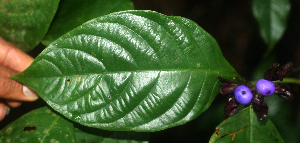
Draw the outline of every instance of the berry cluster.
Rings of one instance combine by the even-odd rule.
[[[278,83],[274,84],[272,81],[278,80],[282,81],[284,77],[286,77],[292,70],[293,65],[291,61],[285,65],[280,67],[278,63],[274,63],[265,73],[263,79],[258,80],[255,87],[244,79],[240,80],[234,79],[236,80],[230,80],[220,77],[217,78],[223,83],[221,86],[220,93],[223,95],[228,95],[230,98],[226,101],[226,105],[224,109],[225,111],[225,116],[228,117],[233,116],[237,111],[239,107],[239,104],[246,105],[251,103],[258,114],[258,117],[262,119],[266,119],[268,112],[268,106],[264,101],[264,97],[267,97],[276,94],[284,99],[289,101],[293,99],[293,96],[290,91],[288,86]]]

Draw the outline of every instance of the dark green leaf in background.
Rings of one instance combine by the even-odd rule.
[[[0,2],[0,36],[6,40],[14,44],[18,47],[24,51],[28,51],[34,48],[42,39],[45,35],[48,29],[58,7],[59,0],[2,0]]]
[[[75,136],[75,132],[73,124],[68,121],[50,110],[48,107],[43,107],[38,109],[37,109],[26,114],[12,123],[7,126],[0,131],[0,142],[5,143],[23,143],[21,142],[30,143],[42,143],[40,142],[49,143],[54,143],[58,142],[67,143],[71,143],[76,142]]]
[[[295,116],[297,116],[296,112],[298,112],[298,108],[295,108],[295,105],[297,105],[300,103],[296,100],[292,100],[291,102],[283,100],[282,98],[275,94],[276,95],[274,95],[264,99],[269,108],[268,111],[268,118],[270,118],[278,130],[283,139],[288,143],[296,143],[300,142],[300,129],[299,122]],[[294,93],[292,93],[296,96],[299,96]],[[292,87],[292,85],[289,86]]]
[[[269,47],[268,51],[271,51],[275,44],[279,41],[283,34],[286,28],[289,15],[290,8],[291,8],[289,0],[253,0],[253,12],[254,16],[258,22],[259,24],[260,29],[260,33],[264,41]]]
[[[224,58],[215,39],[206,32],[193,21],[180,17],[167,16],[150,11],[127,11],[112,14],[94,19],[66,34],[54,42],[37,57],[30,67],[20,74],[12,78],[28,85],[38,93],[50,106],[70,119],[84,125],[108,130],[131,131],[156,131],[183,124],[195,118],[208,108],[219,91],[219,82],[216,76],[222,76],[226,78],[233,78],[239,76],[236,72]]]
[[[99,129],[87,127],[86,126],[78,125],[76,123],[75,128],[76,126],[75,131],[77,143],[148,143],[150,133],[144,132],[133,132],[125,131],[120,132],[114,131],[107,131]]]
[[[218,143],[219,142],[233,142],[242,143],[240,142],[247,143],[267,143],[265,142],[271,143],[276,142],[276,143],[280,142],[280,143],[284,142],[271,120],[268,118],[265,120],[260,120],[257,116],[252,107],[253,106],[250,106],[240,111],[235,115],[225,120],[219,125],[216,127],[216,131],[215,132],[212,136],[210,140],[210,142]]]
[[[89,0],[85,1],[79,0],[61,0],[60,3],[57,13],[55,16],[48,32],[43,40],[43,44],[48,45],[55,40],[64,34],[75,28],[80,25],[94,18],[101,16],[106,15],[110,13],[115,12],[127,10],[133,10],[134,8],[133,3],[129,0]]]
[[[263,78],[266,71],[268,69],[275,63],[277,62],[276,54],[274,52],[270,53],[267,57],[265,57],[261,60],[260,61],[256,67],[255,68],[252,76],[252,80],[258,80]],[[252,83],[255,84],[257,83]]]

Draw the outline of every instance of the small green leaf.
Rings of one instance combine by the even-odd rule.
[[[106,15],[110,13],[115,12],[127,10],[133,10],[134,8],[133,3],[129,0],[89,0],[85,1],[79,0],[61,0],[58,10],[55,16],[48,32],[42,42],[43,44],[48,45],[55,40],[64,34],[84,23],[94,18],[101,16]]]
[[[16,45],[16,46],[24,51],[28,51],[34,48],[42,39],[45,35],[48,29],[58,7],[59,0],[2,0],[0,2],[0,18],[1,16],[0,25],[0,36],[6,40]]]
[[[142,132],[125,132],[107,131],[99,129],[93,128],[88,127],[80,125],[78,127],[76,123],[75,128],[76,126],[75,131],[77,143],[148,143],[150,133]]]
[[[272,122],[269,118],[265,120],[260,120],[257,116],[252,107],[253,106],[250,106],[240,111],[235,115],[227,119],[217,126],[215,132],[212,136],[210,140],[210,143],[225,142],[238,142],[236,143],[245,142],[253,143],[262,142],[279,142],[283,143],[284,142],[276,128]]]
[[[276,43],[279,41],[283,34],[286,28],[290,9],[291,8],[289,0],[253,0],[253,12],[254,16],[258,22],[260,27],[260,33],[263,39],[270,49],[268,49],[269,51],[270,52]]]
[[[224,58],[215,39],[206,32],[193,21],[180,17],[167,16],[151,11],[123,11],[94,19],[71,31],[54,42],[38,56],[28,69],[12,78],[26,84],[36,91],[50,106],[70,119],[84,125],[108,130],[125,131],[156,131],[183,124],[195,118],[208,108],[219,91],[220,82],[217,77],[233,78],[239,76],[236,72]]]
[[[58,142],[67,143],[71,143],[75,142],[75,131],[72,123],[61,117],[55,113],[51,111],[48,107],[43,107],[38,109],[37,109],[26,114],[12,123],[7,126],[0,131],[0,142],[7,143],[19,143],[23,142],[32,143],[42,143],[40,142],[49,143],[54,143]]]

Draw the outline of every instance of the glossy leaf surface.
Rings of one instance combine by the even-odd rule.
[[[43,40],[43,44],[48,45],[55,40],[64,34],[75,28],[80,25],[94,18],[108,14],[114,12],[122,11],[127,10],[133,10],[134,8],[133,3],[129,0],[90,0],[86,1],[78,0],[61,0],[58,10],[56,14],[48,32]]]
[[[75,136],[75,132],[73,124],[68,121],[50,110],[48,107],[44,107],[37,109],[26,114],[4,128],[0,132],[0,142],[7,143],[20,143],[24,142],[29,143],[39,143],[44,142],[53,143],[57,142],[70,143],[76,142]]]
[[[255,112],[253,110],[252,106],[250,106],[240,111],[235,115],[231,117],[230,117],[217,126],[215,132],[212,136],[210,140],[210,142],[218,143],[219,142],[247,142],[251,143],[264,142],[284,142],[276,128],[270,119],[268,118],[265,120],[260,120],[257,116]]]
[[[71,31],[54,42],[37,57],[30,67],[20,74],[11,78],[26,84],[36,91],[50,106],[70,119],[84,125],[108,130],[131,131],[155,131],[183,124],[195,118],[208,108],[220,89],[217,75],[228,79],[238,76],[236,72],[224,58],[215,39],[192,21],[184,18],[167,16],[150,11],[127,11],[112,14],[94,19]]]
[[[45,35],[48,29],[58,7],[59,0],[42,0],[44,1],[36,0],[1,0],[0,3],[0,36],[6,40],[12,43],[24,51],[28,51],[34,48],[42,39]]]
[[[282,36],[286,28],[289,15],[290,8],[291,8],[289,0],[253,0],[253,12],[254,16],[258,22],[260,27],[260,33],[265,43],[271,48],[277,43]]]

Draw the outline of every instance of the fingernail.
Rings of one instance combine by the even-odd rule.
[[[35,98],[37,99],[38,97],[37,93],[28,87],[29,86],[23,85],[23,91],[24,95]]]
[[[5,115],[8,115],[10,111],[10,108],[9,107],[5,105]]]

